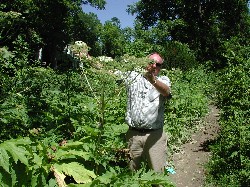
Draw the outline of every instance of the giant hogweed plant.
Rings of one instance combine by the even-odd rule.
[[[125,107],[124,92],[117,86],[112,72],[110,76],[108,68],[98,69],[94,68],[90,69],[81,69],[82,73],[70,73],[65,76],[61,75],[57,77],[54,73],[42,68],[31,68],[22,71],[14,89],[17,93],[16,99],[22,98],[22,106],[27,120],[25,130],[23,134],[32,138],[15,139],[7,140],[1,144],[1,183],[7,186],[23,185],[28,186],[40,186],[53,185],[66,186],[66,180],[68,183],[89,184],[97,175],[106,177],[105,173],[115,167],[116,173],[110,182],[111,183],[117,180],[115,176],[118,176],[125,172],[118,168],[121,166],[116,154],[121,148],[124,148],[124,142],[120,135],[126,131],[126,127],[123,122],[124,111]],[[71,140],[67,139],[62,141],[64,129],[68,127],[67,123],[74,127],[71,133]],[[32,111],[36,112],[39,107],[46,107],[46,109],[41,110],[38,115],[33,115]],[[6,125],[10,123],[15,123],[14,118],[3,121]],[[152,182],[154,177],[149,178],[142,183]],[[64,85],[69,80],[70,85]],[[4,116],[9,115],[5,111]],[[34,118],[39,117],[39,121]],[[10,105],[11,100],[7,101]]]
[[[202,123],[200,119],[202,117],[206,114],[208,110],[207,106],[208,102],[206,95],[211,86],[211,80],[203,69],[200,67],[195,70],[191,69],[186,72],[176,69],[162,71],[162,74],[168,75],[172,81],[173,86],[172,90],[175,97],[167,103],[169,104],[166,117],[166,131],[170,136],[170,141],[171,151],[175,150],[177,146],[189,139],[191,133],[196,130],[198,126]],[[100,61],[99,69],[90,70],[96,72],[101,72],[102,75],[99,79],[101,84],[105,75],[110,77],[113,81],[118,78],[112,73],[118,70],[123,72],[132,71],[138,71],[143,73],[143,69],[147,64],[151,62],[144,58],[138,58],[125,56],[118,59],[104,63]],[[116,123],[113,119],[118,116],[123,125],[123,117],[121,118],[121,113],[124,117],[124,110],[116,116],[109,112],[114,111],[108,106],[112,106],[116,108],[117,105],[112,104],[112,101],[117,101],[116,104],[121,103],[118,108],[125,107],[125,102],[124,87],[117,87],[116,83],[114,87],[110,87],[110,90],[114,89],[114,94],[121,97],[111,97],[105,99],[106,94],[102,94],[100,95],[102,106],[104,106],[102,111],[104,115],[100,115],[103,117],[106,113],[107,118],[103,118],[105,122],[104,127],[107,127],[104,132],[107,132],[108,127],[112,127]],[[123,127],[121,132],[125,132]],[[90,77],[93,73],[86,76]],[[120,102],[122,97],[123,103]],[[105,89],[103,89],[104,93]]]

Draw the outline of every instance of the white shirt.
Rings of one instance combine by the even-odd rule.
[[[160,94],[152,84],[144,77],[139,73],[132,71],[122,75],[125,81],[127,89],[127,94],[128,94],[126,118],[125,119],[128,125],[140,129],[158,129],[163,127],[164,123],[164,113],[166,97]],[[170,87],[171,83],[167,76],[161,76],[156,78]]]

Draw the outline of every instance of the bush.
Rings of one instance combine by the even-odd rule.
[[[205,71],[204,71],[203,67],[199,67],[188,71],[182,71],[178,69],[174,69],[166,72],[168,75],[172,83],[171,87],[173,96],[171,100],[169,100],[166,107],[165,128],[169,135],[169,140],[170,152],[173,152],[180,145],[190,139],[190,135],[201,125],[201,118],[207,114],[208,110],[208,105],[209,101],[207,95],[209,92],[211,95],[211,90],[212,84],[211,80],[214,80],[209,76],[213,76],[211,73],[211,75]]]
[[[224,69],[220,74],[217,86],[217,102],[222,111],[220,120],[221,128],[221,132],[216,144],[211,147],[212,151],[212,157],[207,166],[209,173],[209,179],[220,186],[248,186],[250,183],[250,179],[249,175],[250,171],[250,131],[249,124],[250,108],[249,110],[250,102],[250,94],[249,90],[250,74],[249,47],[239,47],[238,45],[237,49],[242,52],[244,51],[247,53],[238,53],[228,48],[229,53],[225,54],[227,58],[229,66]]]

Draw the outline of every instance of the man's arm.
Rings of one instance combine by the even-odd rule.
[[[147,73],[146,76],[147,80],[153,85],[160,94],[166,97],[171,97],[171,90],[169,86],[157,79],[156,78],[154,75]]]
[[[159,93],[166,97],[169,97],[171,95],[171,91],[169,86],[168,86],[164,83],[154,77],[154,81],[151,82],[150,80],[150,82],[157,90]]]
[[[159,93],[165,97],[167,97],[171,98],[171,91],[170,86],[161,81],[156,78],[156,74],[157,76],[160,70],[158,69],[157,68],[156,63],[154,64],[150,64],[146,67],[146,71],[147,71],[144,75],[147,79],[156,89]]]

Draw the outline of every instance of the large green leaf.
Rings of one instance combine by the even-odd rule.
[[[4,150],[1,146],[0,148],[0,166],[2,166],[4,170],[8,172],[9,174],[9,156],[5,149]]]
[[[70,150],[66,151],[62,150],[58,150],[56,153],[56,158],[59,160],[64,159],[71,158],[76,156],[84,158],[86,160],[90,159],[89,158],[89,154],[86,152],[74,150]]]
[[[16,164],[19,159],[23,164],[28,165],[28,160],[27,156],[30,154],[28,150],[25,147],[25,145],[32,143],[31,142],[29,138],[24,138],[20,139],[14,139],[8,140],[4,142],[0,145],[2,148],[8,151],[8,153],[10,153]]]
[[[163,174],[161,173],[156,173],[153,171],[148,171],[148,172],[143,174],[140,179],[142,183],[146,183],[150,182],[159,184],[161,183],[165,183],[170,180]]]
[[[107,185],[113,180],[111,179],[116,177],[116,173],[112,172],[106,172],[106,173],[102,175],[97,177],[95,180],[100,181],[101,184],[103,184]]]
[[[59,172],[59,174],[63,175],[64,174],[69,175],[67,176],[72,176],[77,183],[86,183],[91,182],[93,178],[96,178],[96,176],[93,171],[88,170],[83,166],[80,164],[76,162],[70,162],[72,163],[55,164],[54,166],[55,170]]]

